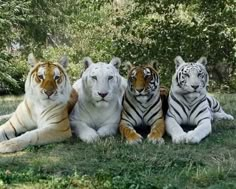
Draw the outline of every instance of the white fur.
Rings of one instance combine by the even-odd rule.
[[[120,115],[122,108],[122,99],[127,83],[126,79],[119,75],[118,69],[116,68],[120,62],[117,58],[112,59],[112,60],[109,64],[101,62],[94,64],[90,58],[87,58],[84,63],[86,69],[83,74],[81,79],[77,80],[72,87],[77,91],[79,95],[79,99],[72,112],[70,118],[72,130],[76,136],[77,136],[83,141],[88,143],[96,141],[101,137],[113,135],[117,133],[117,130],[120,119]],[[98,93],[107,94],[102,102],[102,98]]]
[[[176,65],[176,72],[172,79],[172,83],[170,92],[169,103],[169,108],[166,117],[166,130],[168,134],[172,137],[172,142],[177,144],[180,143],[198,143],[204,138],[211,133],[212,129],[211,124],[211,119],[225,119],[232,120],[233,116],[226,114],[223,110],[219,105],[217,112],[209,105],[207,99],[214,103],[214,104],[218,103],[216,99],[207,95],[206,87],[208,81],[208,77],[205,78],[205,84],[199,79],[197,71],[193,69],[191,69],[187,78],[187,82],[184,86],[180,86],[177,82],[176,78],[177,74],[181,69],[186,64],[181,57],[176,57],[175,61]],[[207,63],[206,58],[202,57],[194,65],[200,65],[205,72],[207,73],[204,67]],[[196,125],[196,128],[187,132],[184,131],[181,126],[182,124],[189,125]],[[199,86],[196,90],[191,86],[195,86]],[[182,103],[182,107],[178,105]],[[197,104],[197,108],[194,108]],[[178,112],[180,115],[179,117]]]

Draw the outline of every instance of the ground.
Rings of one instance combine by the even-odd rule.
[[[213,123],[213,131],[211,135],[204,140],[198,145],[173,145],[169,137],[165,135],[166,144],[160,146],[144,142],[143,144],[130,146],[125,144],[119,136],[104,139],[95,144],[86,144],[75,138],[71,138],[65,142],[36,147],[29,147],[25,150],[16,153],[4,155],[0,155],[0,188],[69,188],[92,189],[124,189],[128,188],[133,189],[193,189],[203,188],[216,189],[236,189],[236,121],[221,121]],[[236,117],[236,97],[232,94],[225,94],[223,95],[216,95],[227,113],[230,113]],[[21,98],[0,98],[0,114],[5,114],[15,109]]]

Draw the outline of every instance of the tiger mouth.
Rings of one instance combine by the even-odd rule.
[[[104,99],[102,99],[95,102],[98,102],[96,103],[103,102],[109,102]]]
[[[144,96],[148,96],[148,94],[140,94],[136,95],[136,97]]]
[[[192,91],[186,91],[185,94],[192,94],[197,93],[201,93],[201,91],[194,90]]]
[[[44,100],[54,101],[56,100],[51,97],[47,97],[43,99],[46,99]]]

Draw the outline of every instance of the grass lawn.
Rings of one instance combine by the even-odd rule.
[[[111,188],[122,189],[148,189],[152,188],[169,189],[193,189],[198,188],[221,189],[236,189],[236,121],[221,121],[213,123],[213,133],[198,145],[173,145],[168,136],[165,136],[166,144],[161,146],[156,145],[145,142],[143,144],[130,146],[125,144],[118,136],[104,139],[95,144],[86,144],[73,137],[65,142],[36,147],[28,147],[27,149],[17,153],[0,155],[0,188],[68,188],[91,189],[107,189]],[[230,113],[236,117],[236,96],[231,94],[216,95],[226,112]],[[22,98],[0,98],[0,115],[13,111]]]

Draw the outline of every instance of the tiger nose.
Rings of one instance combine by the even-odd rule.
[[[199,86],[200,85],[191,85],[192,88],[196,90]]]
[[[100,93],[98,91],[98,93],[103,99],[106,95],[107,96],[108,93]]]
[[[49,98],[54,92],[54,90],[45,90],[44,92]]]
[[[135,90],[139,92],[139,93],[143,91],[143,89],[137,89]]]

